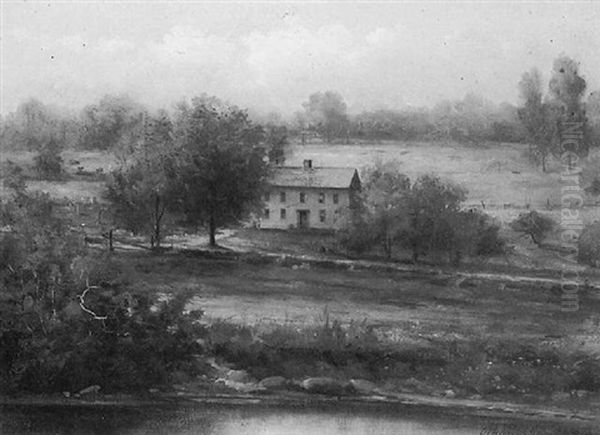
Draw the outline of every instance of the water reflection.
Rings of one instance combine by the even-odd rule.
[[[5,406],[0,408],[0,433],[20,435],[89,434],[123,434],[127,435],[156,434],[182,435],[195,434],[218,435],[269,435],[274,434],[297,435],[371,434],[450,435],[478,435],[485,432],[484,428],[497,428],[500,423],[485,419],[435,415],[407,410],[358,409],[270,408],[258,406],[236,406],[199,405],[195,406],[88,407],[76,406]],[[562,434],[573,432],[563,427],[525,423],[519,425],[526,431],[517,433]],[[515,429],[515,422],[505,423]],[[586,431],[576,433],[594,433]]]

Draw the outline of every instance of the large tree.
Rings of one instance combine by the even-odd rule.
[[[339,93],[330,91],[320,92],[310,95],[308,101],[303,104],[308,122],[314,128],[322,135],[323,135],[328,143],[332,142],[334,138],[347,137],[349,125],[347,114],[347,106],[342,97]]]
[[[285,161],[285,148],[289,145],[287,129],[285,126],[268,126],[265,140],[268,150],[268,159],[271,164],[283,165]]]
[[[392,164],[376,166],[365,171],[365,182],[358,215],[353,219],[349,219],[346,226],[339,234],[340,242],[347,248],[356,252],[365,252],[380,243],[387,257],[391,259],[393,247],[399,245],[411,250],[415,262],[419,261],[420,256],[444,254],[454,264],[459,264],[463,256],[489,255],[501,252],[503,243],[498,234],[499,226],[486,215],[473,210],[462,210],[461,205],[466,196],[466,192],[458,186],[431,175],[422,176],[411,186],[408,178],[397,170]]]
[[[55,108],[46,105],[35,99],[30,99],[20,104],[15,112],[9,114],[2,122],[2,130],[0,136],[0,148],[34,151],[39,151],[52,140],[65,147],[73,132],[72,120]]]
[[[543,101],[542,79],[539,71],[535,68],[530,71],[524,73],[519,84],[520,93],[523,104],[518,111],[519,118],[526,129],[528,141],[532,146],[531,157],[541,165],[544,172],[546,171],[547,158],[556,151],[556,123],[550,106]]]
[[[156,117],[146,116],[142,139],[130,147],[128,155],[123,154],[122,166],[112,173],[107,184],[106,198],[111,202],[112,216],[116,224],[133,232],[149,236],[151,248],[159,248],[164,235],[163,230],[165,223],[177,209],[177,194],[176,157],[172,132],[172,124],[166,113],[159,113]]]
[[[589,148],[590,140],[585,109],[582,101],[586,85],[585,79],[579,75],[578,63],[566,56],[561,56],[554,61],[548,88],[548,95],[544,98],[541,75],[537,69],[524,73],[519,85],[523,105],[519,110],[519,117],[527,132],[528,139],[534,148],[534,156],[542,166],[542,170],[546,171],[547,158],[552,155],[558,156],[568,151],[573,152],[580,156],[586,156]],[[568,132],[572,133],[574,125],[578,125],[581,138],[576,147],[565,148],[563,135]],[[569,168],[572,166],[572,154],[567,152]]]
[[[245,111],[230,107],[215,99],[206,97],[192,99],[191,104],[183,103],[178,107],[176,126],[176,139],[178,143],[179,174],[182,210],[190,222],[202,224],[208,229],[211,247],[216,245],[215,235],[218,228],[236,222],[260,206],[263,187],[267,174],[268,168],[261,143],[264,135],[262,128],[253,124]]]
[[[443,181],[435,176],[425,175],[418,178],[412,186],[408,208],[411,230],[408,243],[413,253],[413,259],[417,262],[420,255],[438,251],[448,251],[453,246],[453,235],[451,221],[451,217],[460,211],[461,204],[466,198],[465,190],[454,184]]]
[[[576,61],[566,56],[562,56],[554,60],[552,74],[549,84],[549,102],[554,111],[557,127],[557,136],[556,141],[560,146],[558,150],[561,154],[570,151],[567,155],[569,168],[572,168],[572,152],[580,157],[587,156],[590,143],[590,134],[583,99],[584,93],[587,86],[585,79],[579,75],[579,66]],[[571,137],[578,133],[580,137],[578,141],[566,141],[564,136],[568,133]]]
[[[61,155],[62,150],[58,142],[54,139],[51,139],[42,147],[34,158],[34,167],[40,178],[48,180],[60,178],[63,172],[63,159]]]
[[[387,257],[391,258],[394,244],[406,236],[409,226],[407,208],[410,189],[410,181],[407,176],[399,172],[393,163],[379,164],[366,170],[364,177],[364,186],[361,193],[366,215],[365,222],[375,241],[380,243]]]
[[[88,149],[114,150],[120,147],[127,146],[139,140],[143,131],[145,114],[145,110],[137,103],[127,96],[114,96],[106,95],[98,103],[84,107],[81,117],[81,131],[79,148]]]

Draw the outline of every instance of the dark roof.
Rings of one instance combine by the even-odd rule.
[[[349,188],[354,176],[357,172],[355,168],[345,167],[315,167],[308,169],[301,167],[276,167],[268,183],[274,186],[292,187],[339,188]]]

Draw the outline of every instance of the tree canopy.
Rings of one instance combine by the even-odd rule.
[[[322,135],[328,143],[332,142],[334,138],[346,137],[348,133],[348,124],[347,107],[340,93],[332,91],[318,92],[310,95],[308,101],[303,104],[308,122],[312,126]]]
[[[268,169],[264,153],[264,149],[261,145],[264,135],[263,129],[251,122],[246,112],[213,100],[194,98],[190,104],[181,104],[176,115],[175,128],[179,159],[178,169],[182,211],[190,222],[199,223],[207,227],[209,232],[210,243],[213,247],[216,243],[215,235],[217,228],[238,221],[260,206],[261,196]]]

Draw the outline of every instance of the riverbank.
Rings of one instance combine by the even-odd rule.
[[[17,398],[0,397],[0,408],[19,408],[30,409],[43,408],[66,409],[103,409],[107,412],[115,409],[126,408],[142,410],[146,408],[161,409],[173,409],[217,407],[232,407],[252,412],[253,409],[267,409],[272,411],[317,410],[321,412],[338,411],[382,414],[395,416],[416,415],[433,421],[438,419],[463,421],[469,419],[478,423],[482,429],[486,427],[509,427],[538,428],[536,432],[516,432],[514,433],[565,434],[600,434],[600,415],[588,412],[575,412],[571,410],[552,407],[539,407],[498,402],[435,398],[418,395],[401,394],[396,397],[371,396],[355,397],[330,397],[300,394],[272,394],[267,396],[254,394],[223,395],[213,395],[193,393],[174,392],[166,394],[161,393],[146,397],[127,395],[100,395],[84,398],[67,398],[55,395],[45,396],[29,396]]]
[[[152,295],[175,295],[185,292],[192,296],[188,308],[202,310],[203,335],[201,340],[205,355],[218,362],[218,368],[205,366],[199,370],[207,376],[201,383],[212,392],[228,393],[256,391],[262,380],[279,376],[289,391],[304,391],[301,383],[311,378],[329,378],[342,384],[335,387],[343,393],[351,380],[370,382],[371,388],[391,394],[412,394],[468,400],[484,400],[536,405],[547,403],[561,407],[600,409],[600,365],[595,356],[600,347],[597,337],[600,303],[594,282],[580,291],[581,308],[576,312],[562,313],[559,281],[550,278],[477,274],[412,268],[408,266],[303,257],[197,251],[160,254],[141,252],[114,253],[113,262],[129,270],[132,285]],[[178,372],[174,385],[198,384],[197,379]],[[243,377],[227,378],[227,371],[246,372]],[[221,383],[225,390],[215,389]]]

